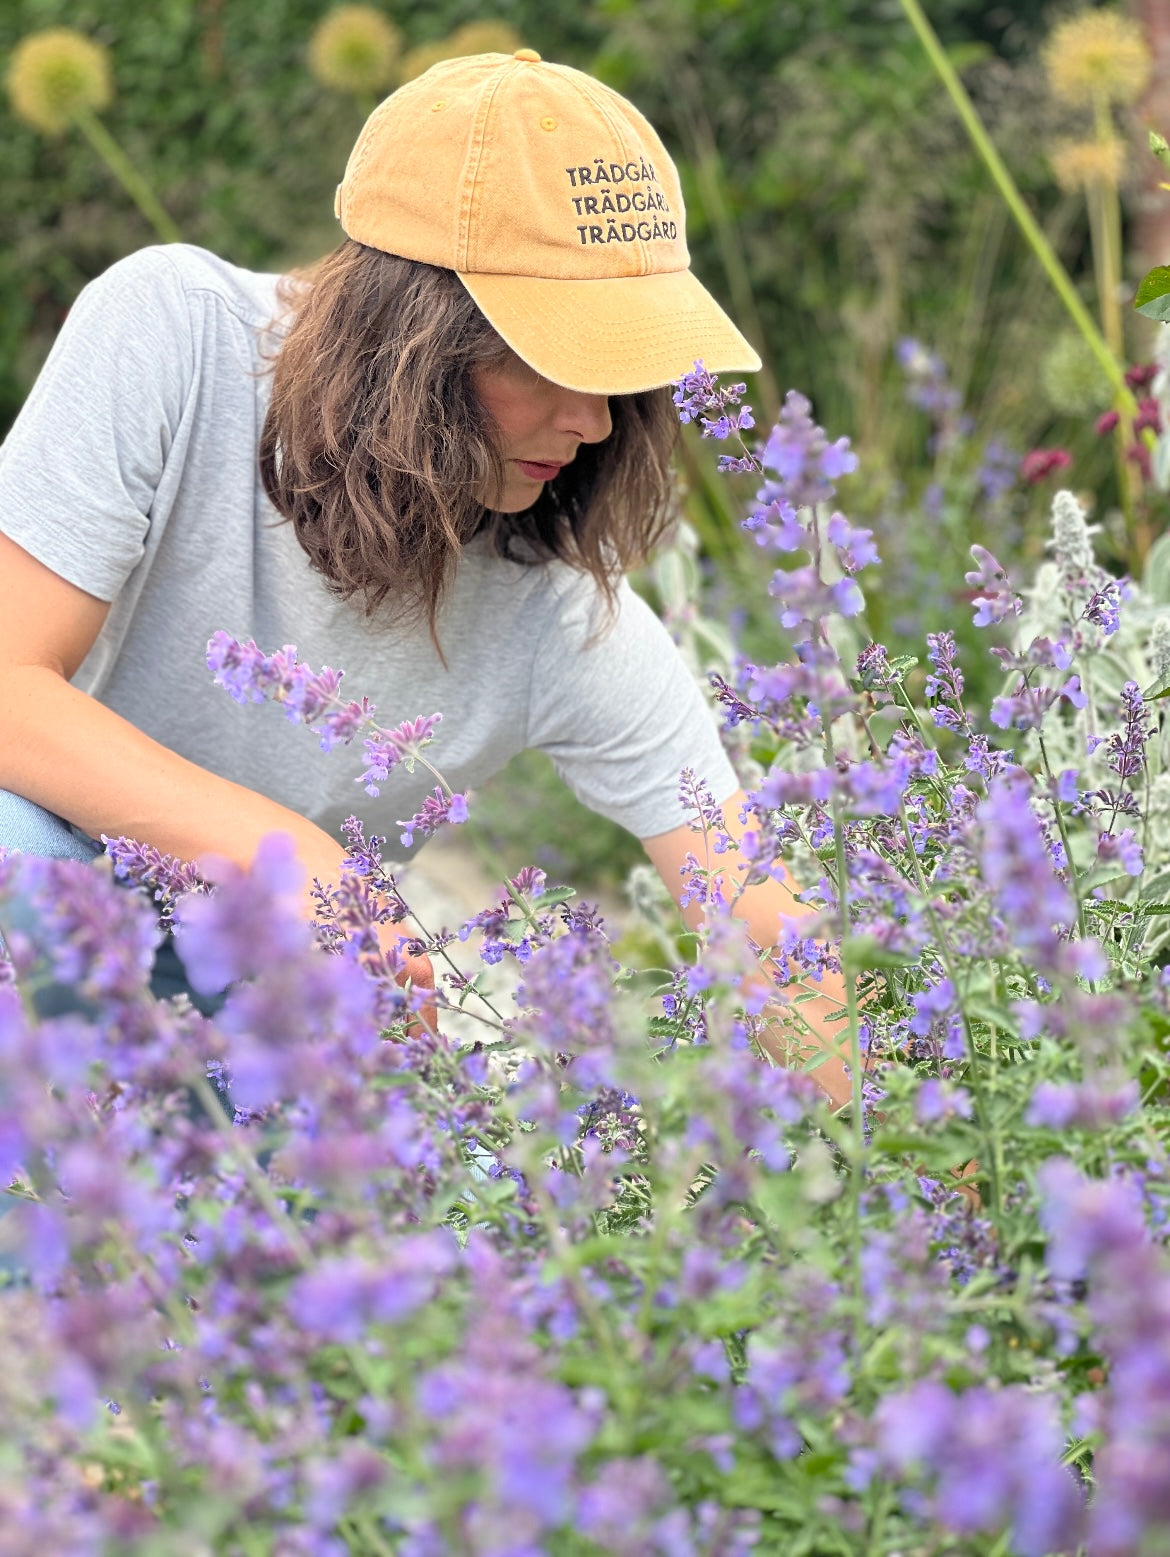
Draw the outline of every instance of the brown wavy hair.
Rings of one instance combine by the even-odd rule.
[[[464,543],[485,531],[496,554],[529,565],[560,559],[595,577],[605,603],[612,608],[620,575],[649,555],[671,523],[673,483],[670,468],[678,427],[667,388],[611,398],[612,434],[602,443],[581,445],[574,461],[545,486],[532,508],[518,514],[487,511],[475,492],[500,490],[505,471],[490,418],[472,389],[472,370],[504,362],[511,353],[452,271],[381,252],[348,239],[316,264],[281,279],[279,295],[287,330],[272,363],[273,388],[259,446],[264,490],[339,599],[360,598],[369,617],[387,603],[396,623],[425,620],[436,642],[436,614]]]

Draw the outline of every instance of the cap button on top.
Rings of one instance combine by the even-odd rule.
[[[518,61],[533,63],[540,62],[541,58],[540,54],[532,48],[521,48],[514,52],[513,58]]]

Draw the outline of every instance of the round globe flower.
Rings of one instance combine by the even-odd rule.
[[[1083,12],[1055,27],[1044,48],[1044,60],[1052,92],[1069,103],[1090,105],[1099,100],[1123,104],[1134,102],[1148,83],[1151,71],[1151,56],[1139,24],[1112,10],[1098,9]]]
[[[414,79],[435,64],[447,60],[483,53],[513,53],[522,46],[522,39],[508,24],[500,21],[485,20],[467,23],[456,29],[446,38],[416,46],[403,57],[399,75],[403,82]]]
[[[1041,380],[1047,401],[1055,411],[1072,416],[1087,416],[1098,412],[1111,399],[1111,387],[1092,349],[1078,332],[1069,330],[1058,335],[1045,354],[1041,364]]]
[[[510,25],[504,22],[491,20],[471,21],[455,29],[448,40],[452,51],[448,57],[454,58],[483,53],[497,52],[511,54],[523,46],[523,40]]]
[[[49,134],[60,134],[83,112],[100,110],[109,104],[113,95],[112,71],[106,49],[72,28],[51,28],[27,36],[16,46],[11,57],[6,83],[13,112],[24,121]]]
[[[327,87],[357,94],[375,92],[390,85],[401,46],[401,34],[394,24],[371,6],[345,4],[328,13],[318,25],[311,38],[308,51],[309,68],[316,79]]]
[[[1119,138],[1111,135],[1108,139],[1079,142],[1065,142],[1054,147],[1050,155],[1050,160],[1056,180],[1064,190],[1073,193],[1096,184],[1117,188],[1122,180],[1125,164],[1125,147]]]

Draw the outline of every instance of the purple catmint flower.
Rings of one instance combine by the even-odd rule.
[[[113,864],[115,876],[120,880],[150,892],[155,902],[160,905],[160,918],[166,923],[170,923],[176,903],[189,893],[210,891],[209,885],[199,876],[195,865],[126,837],[110,838],[103,834],[101,840]]]
[[[745,701],[725,679],[717,673],[711,672],[708,678],[715,700],[724,710],[723,720],[726,728],[734,728],[743,722],[758,725],[761,718],[761,711],[755,706]]]
[[[983,592],[975,595],[972,602],[977,609],[973,624],[980,627],[1004,621],[1021,613],[1023,602],[1009,587],[1007,572],[990,551],[977,543],[969,549],[978,566],[965,574],[965,580],[975,590]]]
[[[10,948],[18,976],[30,973],[37,962],[47,969],[51,979],[94,1001],[134,1001],[145,997],[155,952],[163,933],[146,899],[117,885],[88,862],[14,854],[7,863],[8,890],[21,897],[28,920]]]
[[[1090,739],[1090,751],[1103,747],[1109,765],[1122,779],[1133,780],[1143,771],[1146,760],[1146,745],[1151,733],[1151,726],[1140,689],[1134,681],[1124,684],[1121,695],[1121,708],[1124,728],[1105,739],[1099,737]]]
[[[857,655],[856,666],[857,677],[866,690],[881,691],[889,687],[893,676],[886,647],[882,643],[872,642]]]
[[[405,722],[391,730],[378,729],[366,737],[363,752],[368,768],[355,780],[363,784],[368,794],[377,797],[380,792],[379,785],[386,780],[391,770],[400,763],[413,772],[415,758],[430,741],[443,715],[437,713]]]
[[[1106,636],[1110,636],[1118,631],[1120,624],[1121,596],[1120,588],[1116,582],[1110,581],[1095,592],[1085,607],[1083,614],[1084,619],[1101,627]]]
[[[1018,452],[998,438],[991,438],[984,447],[982,457],[975,473],[975,478],[984,500],[989,505],[994,506],[1019,483],[1021,458]]]
[[[977,812],[980,831],[980,857],[983,878],[993,895],[1015,944],[1031,956],[1042,972],[1057,960],[1057,935],[1075,920],[1075,906],[1070,894],[1053,869],[1037,816],[1031,808],[1031,783],[1019,769],[1015,776],[992,779],[987,796]]]
[[[962,398],[959,392],[949,381],[946,365],[942,358],[912,337],[905,337],[897,343],[896,357],[907,378],[907,399],[930,416],[933,428],[928,444],[929,452],[936,456],[951,449],[970,432],[971,420],[962,414]]]
[[[812,420],[810,400],[795,391],[789,391],[777,420],[760,455],[762,466],[776,479],[767,481],[758,496],[759,502],[785,501],[794,509],[813,507],[832,498],[837,480],[856,469],[857,459],[845,437],[830,444],[823,429]]]
[[[1074,1129],[1096,1130],[1115,1124],[1132,1114],[1139,1100],[1139,1089],[1136,1081],[1119,1081],[1116,1077],[1110,1082],[1100,1077],[1077,1083],[1041,1082],[1034,1091],[1025,1117],[1026,1123],[1059,1131]]]
[[[332,1342],[353,1342],[360,1338],[370,1324],[397,1323],[411,1316],[421,1306],[433,1300],[455,1271],[459,1261],[459,1248],[449,1229],[438,1228],[431,1231],[399,1237],[376,1263],[355,1254],[323,1259],[293,1283],[285,1301],[290,1314],[298,1326]]]
[[[884,1398],[873,1415],[879,1459],[901,1476],[922,1468],[931,1486],[931,1511],[943,1526],[959,1535],[992,1534],[1010,1526],[1014,1548],[1024,1557],[1043,1557],[1079,1544],[1084,1510],[1071,1473],[1060,1464],[1064,1440],[1052,1401],[1017,1384],[994,1390],[979,1385],[957,1394],[939,1381],[928,1379]]]
[[[865,607],[864,596],[854,580],[847,576],[833,583],[825,583],[812,565],[791,570],[778,570],[773,575],[768,591],[780,602],[779,618],[781,625],[790,630],[819,622],[825,617],[836,614],[847,618],[858,615]]]
[[[1078,675],[1070,676],[1059,688],[1032,684],[1025,678],[1021,678],[1011,695],[998,696],[993,700],[989,713],[990,721],[1000,729],[1016,728],[1020,730],[1039,729],[1048,711],[1062,698],[1077,709],[1086,707],[1087,700]]]
[[[1150,1236],[1140,1178],[1129,1173],[1102,1180],[1086,1179],[1070,1160],[1058,1158],[1045,1163],[1038,1176],[1048,1243],[1048,1267],[1057,1280],[1087,1280],[1087,1306],[1094,1343],[1108,1369],[1105,1389],[1095,1403],[1102,1441],[1094,1456],[1095,1494],[1089,1517],[1088,1549],[1111,1557],[1164,1547],[1170,1532],[1170,1511],[1164,1469],[1170,1449],[1170,1422],[1165,1404],[1170,1396],[1170,1278],[1164,1252]]]
[[[1126,874],[1135,877],[1142,875],[1144,867],[1143,851],[1133,829],[1125,829],[1116,835],[1106,832],[1099,833],[1096,858],[1099,865],[1119,863]]]
[[[413,845],[415,833],[419,833],[425,838],[434,834],[445,823],[456,825],[465,823],[469,816],[467,795],[459,793],[445,794],[442,788],[437,787],[425,799],[421,808],[413,817],[406,821],[400,820],[398,824],[402,829],[401,842],[408,847]]]
[[[810,547],[810,538],[808,528],[790,501],[766,496],[769,489],[765,488],[760,498],[741,524],[741,528],[753,536],[757,544],[780,552],[789,553]]]
[[[822,768],[805,773],[793,773],[772,767],[757,790],[750,797],[752,802],[766,809],[781,807],[806,807],[812,805],[825,805],[839,782],[833,769]]]
[[[750,407],[741,403],[747,386],[742,383],[720,387],[718,383],[718,376],[707,371],[701,360],[697,360],[691,373],[677,380],[672,398],[681,424],[698,423],[702,436],[725,441],[734,434],[739,434],[756,426]],[[758,462],[750,456],[742,457],[720,456],[719,469],[726,472],[758,470]]]
[[[224,688],[239,703],[273,701],[283,706],[289,720],[306,724],[320,733],[322,750],[329,751],[337,742],[346,743],[373,717],[374,707],[364,698],[359,702],[344,702],[338,693],[343,673],[324,667],[317,673],[298,659],[295,645],[288,645],[268,656],[250,639],[243,643],[220,629],[209,640],[206,659],[216,684]]]
[[[962,701],[964,678],[955,658],[956,646],[954,634],[948,631],[927,635],[928,658],[932,668],[925,681],[925,696],[934,702],[932,713],[935,726],[967,732],[970,726]]]
[[[287,834],[273,833],[262,839],[248,871],[212,855],[200,864],[215,888],[209,895],[186,895],[175,908],[176,948],[193,988],[203,995],[219,994],[233,982],[280,969],[287,960],[302,954],[310,944],[310,932],[302,901],[305,873],[297,858],[293,841]]]
[[[873,543],[873,531],[852,526],[843,514],[835,512],[830,517],[825,528],[826,538],[836,550],[843,570],[850,575],[881,560]]]
[[[973,1106],[970,1094],[964,1087],[952,1085],[938,1078],[928,1077],[921,1084],[915,1099],[915,1115],[920,1123],[929,1125],[955,1117],[971,1119]]]
[[[726,847],[726,824],[722,809],[715,801],[708,785],[689,768],[685,768],[680,772],[679,801],[687,816],[693,830],[701,831],[713,830],[724,839],[724,847]],[[716,852],[723,852],[716,840]]]

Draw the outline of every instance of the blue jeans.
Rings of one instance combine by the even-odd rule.
[[[36,856],[50,858],[92,859],[102,852],[102,845],[56,815],[22,797],[0,788],[0,846]]]
[[[0,846],[44,858],[64,858],[85,861],[92,860],[102,853],[102,844],[53,813],[14,793],[0,789]],[[222,997],[211,999],[197,995],[190,989],[169,935],[157,950],[151,977],[151,991],[158,999],[185,992],[204,1014],[211,1014],[222,1005]],[[77,1009],[77,1002],[71,991],[55,986],[38,992],[34,1002],[40,1015],[47,1016]],[[0,934],[4,928],[4,918],[8,916],[14,929],[22,919],[19,902],[0,906]]]

